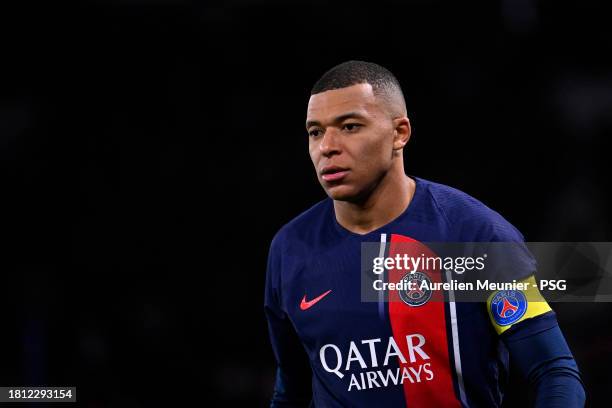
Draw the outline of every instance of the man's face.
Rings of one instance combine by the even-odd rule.
[[[344,88],[322,92],[311,96],[308,106],[306,126],[309,137],[309,152],[321,185],[332,199],[344,201],[358,201],[367,197],[389,170],[392,164],[394,128],[393,120],[385,110],[384,103],[375,97],[370,84],[359,84]]]

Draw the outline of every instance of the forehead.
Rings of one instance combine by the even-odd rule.
[[[312,121],[324,121],[332,118],[347,112],[359,112],[365,115],[375,116],[378,110],[380,109],[378,100],[374,95],[371,84],[363,83],[344,88],[331,90],[319,93],[311,96],[308,104],[307,113],[307,120]]]

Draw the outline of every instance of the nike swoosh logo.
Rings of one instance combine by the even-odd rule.
[[[306,301],[306,296],[305,294],[300,304],[300,309],[302,310],[306,310],[313,306],[314,305],[326,296],[332,291],[328,289],[328,291],[313,299],[309,301]]]

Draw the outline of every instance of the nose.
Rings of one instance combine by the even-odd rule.
[[[332,128],[328,128],[325,132],[319,146],[320,153],[325,157],[329,157],[335,154],[339,154],[341,151],[339,140],[338,140],[340,135]]]

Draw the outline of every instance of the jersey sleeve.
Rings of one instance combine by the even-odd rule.
[[[311,370],[306,353],[300,341],[288,316],[282,306],[281,280],[282,256],[278,239],[274,239],[270,248],[267,267],[264,300],[264,311],[267,322],[270,341],[277,366],[275,383],[270,407],[303,407],[308,406],[312,398],[311,383]]]
[[[584,407],[585,394],[583,385],[577,365],[560,329],[554,312],[539,291],[536,276],[537,264],[535,259],[524,242],[524,238],[518,230],[500,216],[487,227],[486,241],[490,242],[488,254],[495,259],[487,277],[496,282],[507,283],[517,283],[514,290],[500,290],[492,292],[487,298],[486,305],[492,326],[499,335],[509,352],[511,360],[535,390],[535,407]]]
[[[550,311],[524,321],[505,331],[501,338],[508,350],[512,362],[535,391],[535,400],[533,405],[537,408],[552,407],[575,408],[584,406],[585,400],[585,391],[578,367],[557,322],[554,312]]]
[[[536,278],[537,263],[524,241],[523,235],[511,224],[496,213],[487,219],[481,219],[479,241],[484,241],[487,255],[487,267],[479,279],[486,279],[497,284],[509,285],[517,290],[500,290],[491,292],[486,301],[487,312],[493,327],[497,333],[501,334],[514,326],[532,318],[551,312],[551,308],[541,294],[538,288]]]

